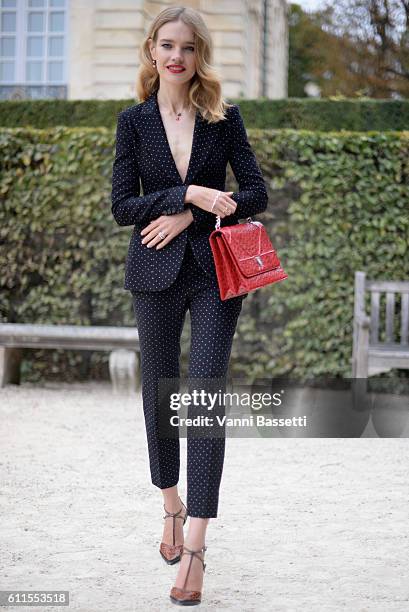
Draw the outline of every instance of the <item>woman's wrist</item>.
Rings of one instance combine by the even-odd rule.
[[[186,191],[184,203],[187,204],[194,204],[195,202],[194,203],[195,198],[197,195],[198,186],[196,185],[189,185],[187,190]]]
[[[189,226],[194,220],[194,218],[190,207],[189,207],[185,209],[186,218],[187,217],[189,221]]]

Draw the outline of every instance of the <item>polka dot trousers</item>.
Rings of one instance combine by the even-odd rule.
[[[191,324],[191,343],[189,357],[188,382],[192,381],[196,383],[193,388],[198,389],[197,382],[202,381],[201,389],[212,393],[225,390],[224,382],[227,373],[234,333],[242,306],[243,296],[221,301],[216,279],[207,275],[196,260],[188,240],[182,264],[175,282],[164,290],[148,292],[133,291],[133,305],[140,343],[143,406],[152,484],[162,489],[174,486],[179,482],[180,456],[179,433],[166,437],[159,432],[159,417],[162,410],[168,411],[171,416],[179,413],[169,409],[169,400],[164,404],[159,398],[160,379],[168,378],[174,380],[180,376],[180,341],[186,313],[189,308]],[[219,433],[225,429],[218,427],[216,435],[214,431],[201,437],[189,433],[191,428],[187,428],[187,508],[189,516],[206,518],[217,517],[219,494],[225,451],[225,435]],[[186,416],[201,414],[209,416],[208,407],[190,407]],[[210,413],[213,418],[218,414],[224,414],[224,406],[219,402]]]

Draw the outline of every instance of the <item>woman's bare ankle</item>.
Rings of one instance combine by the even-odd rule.
[[[210,519],[207,519],[195,517],[190,517],[189,531],[185,539],[185,546],[191,550],[198,550],[205,546],[206,531]]]
[[[165,489],[162,489],[163,498],[163,502],[165,507],[168,512],[173,513],[177,513],[181,508],[185,509],[184,508],[182,503],[176,486]]]

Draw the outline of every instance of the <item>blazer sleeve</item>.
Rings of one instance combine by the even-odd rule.
[[[226,217],[226,221],[233,218],[237,220],[253,216],[266,210],[268,201],[268,196],[262,173],[248,139],[243,120],[238,105],[234,105],[228,109],[229,117],[228,133],[229,141],[228,151],[229,155],[228,159],[240,189],[230,196],[238,204],[235,213]],[[216,216],[192,204],[191,208],[195,223],[215,227]]]
[[[172,187],[140,196],[140,176],[135,145],[135,136],[129,123],[129,118],[126,111],[122,111],[118,116],[116,135],[116,145],[115,158],[113,164],[111,200],[112,205],[111,210],[114,218],[118,225],[125,226],[152,221],[163,214],[171,214],[170,212],[183,212],[185,208],[185,196],[188,186],[186,185]]]

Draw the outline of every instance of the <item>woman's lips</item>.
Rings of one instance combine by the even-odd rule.
[[[175,73],[180,73],[184,71],[186,69],[182,68],[178,68],[170,67],[169,66],[167,67],[170,72]]]

